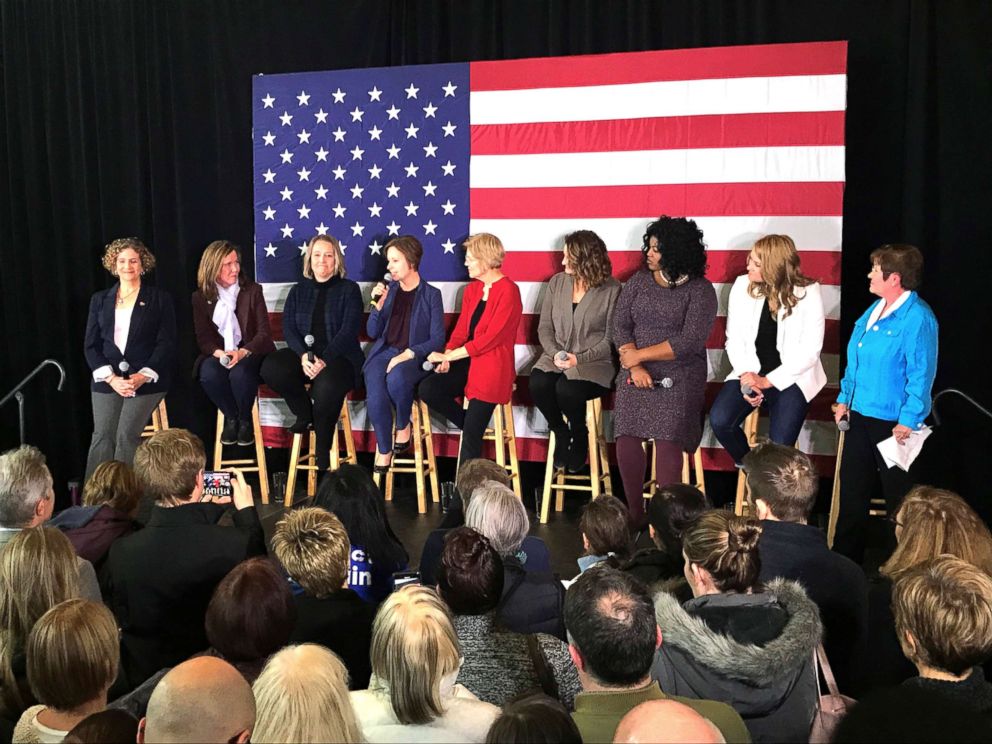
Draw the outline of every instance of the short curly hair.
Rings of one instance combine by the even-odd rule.
[[[111,275],[116,276],[116,260],[122,251],[129,248],[137,252],[141,261],[142,273],[150,272],[156,266],[156,259],[147,246],[139,239],[135,237],[113,239],[105,248],[102,260],[102,265]]]
[[[612,276],[612,266],[605,243],[595,232],[588,230],[580,230],[568,234],[564,240],[564,245],[577,278],[583,282],[587,289],[593,289],[601,285]]]
[[[660,265],[666,276],[676,279],[684,275],[691,279],[703,277],[707,268],[706,249],[702,233],[695,221],[681,217],[673,217],[662,215],[659,219],[649,224],[643,237],[642,250],[646,257],[651,237],[657,239],[661,256]]]

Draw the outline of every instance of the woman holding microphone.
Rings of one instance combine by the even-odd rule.
[[[936,372],[938,344],[938,325],[932,310],[915,292],[922,279],[923,256],[917,247],[901,244],[886,244],[872,252],[869,291],[880,298],[856,321],[847,350],[847,365],[841,384],[834,415],[838,425],[849,426],[842,455],[840,502],[834,549],[859,563],[863,561],[869,504],[876,481],[880,479],[888,514],[895,515],[901,500],[913,484],[912,474],[896,466],[888,468],[877,448],[878,443],[891,437],[904,444],[912,432],[920,428],[930,411],[932,387]]]

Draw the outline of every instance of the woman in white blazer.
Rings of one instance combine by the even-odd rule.
[[[820,358],[824,332],[824,312],[819,283],[801,274],[799,257],[792,239],[784,235],[767,235],[755,243],[748,257],[748,273],[737,278],[730,292],[726,333],[726,350],[733,369],[710,410],[711,426],[718,440],[739,465],[749,450],[749,442],[740,427],[752,409],[766,405],[770,416],[769,438],[776,443],[794,446],[813,398],[825,385],[826,377]]]

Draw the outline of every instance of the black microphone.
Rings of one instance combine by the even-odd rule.
[[[313,351],[312,346],[315,340],[312,334],[308,334],[304,337],[304,341],[307,347],[307,358],[309,363],[313,364],[315,360],[315,356]]]
[[[130,365],[125,361],[121,361],[118,366],[122,379],[127,380],[129,379],[129,375]]]
[[[674,382],[669,376],[661,379],[652,379],[652,388],[660,388],[668,389],[673,388]],[[628,376],[627,381],[627,385],[634,385],[632,377]]]
[[[374,287],[369,302],[370,307],[375,307],[377,304],[382,292],[376,293],[375,291],[376,287]],[[381,283],[385,284],[387,288],[392,280],[392,276],[390,272],[386,271],[384,275]]]
[[[565,350],[560,350],[555,356],[555,360],[562,362],[568,362],[568,352],[564,351]]]

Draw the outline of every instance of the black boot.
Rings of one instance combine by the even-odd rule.
[[[553,456],[553,466],[556,471],[565,468],[567,463],[570,440],[569,430],[564,426],[556,428],[552,429],[555,439],[555,446]]]
[[[580,429],[576,429],[571,432],[571,444],[568,453],[566,471],[571,474],[576,474],[581,472],[585,468],[588,452],[588,431],[584,426]]]
[[[304,434],[308,432],[312,425],[312,419],[301,417],[297,417],[295,421],[287,428],[293,434]]]
[[[237,442],[238,426],[238,422],[236,418],[230,417],[225,417],[225,422],[221,434],[221,443],[224,445],[233,445]]]
[[[241,422],[237,431],[237,443],[241,446],[248,446],[253,445],[255,441],[254,436],[253,425],[251,421]]]

